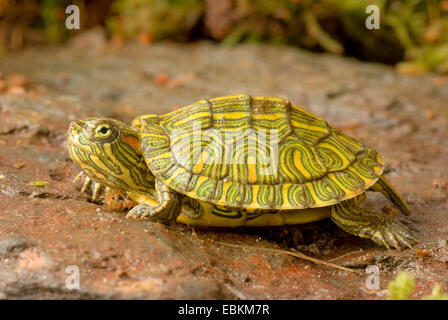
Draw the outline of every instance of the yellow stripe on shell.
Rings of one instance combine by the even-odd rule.
[[[325,127],[315,126],[309,125],[305,123],[296,121],[297,120],[291,119],[291,123],[295,128],[306,129],[312,131],[316,131],[321,133],[326,134],[328,133],[328,129]]]

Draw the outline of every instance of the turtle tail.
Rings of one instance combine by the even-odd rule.
[[[370,189],[374,191],[380,192],[394,204],[403,214],[407,216],[410,215],[410,211],[408,206],[404,200],[400,195],[392,186],[386,179],[384,176],[380,176],[376,183],[375,183]]]

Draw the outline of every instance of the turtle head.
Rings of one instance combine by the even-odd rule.
[[[68,130],[68,149],[71,159],[81,166],[85,174],[95,181],[102,183],[110,187],[110,188],[140,193],[147,193],[149,189],[154,188],[154,177],[147,167],[140,149],[140,136],[138,130],[126,124],[116,120],[107,118],[88,118],[84,120],[78,120],[71,123]]]

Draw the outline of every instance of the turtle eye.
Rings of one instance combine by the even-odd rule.
[[[106,139],[110,137],[112,133],[112,129],[110,125],[106,123],[104,123],[99,125],[98,125],[96,129],[95,130],[95,136],[98,138],[102,139]]]
[[[101,134],[107,134],[110,129],[104,126],[102,126],[99,131]]]

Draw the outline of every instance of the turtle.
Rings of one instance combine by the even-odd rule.
[[[277,226],[306,223],[329,218],[341,229],[356,236],[373,240],[377,245],[400,250],[407,247],[411,248],[417,241],[408,228],[384,213],[360,206],[366,197],[366,191],[379,191],[404,215],[411,214],[408,206],[401,196],[385,178],[383,157],[379,152],[330,125],[323,119],[279,97],[240,94],[201,100],[163,115],[148,114],[139,116],[129,125],[115,119],[94,117],[71,122],[69,127],[68,148],[71,159],[79,164],[87,178],[82,190],[86,190],[91,181],[95,182],[93,201],[97,198],[101,186],[121,192],[136,204],[125,217],[167,224],[176,222],[197,226],[235,227],[242,226]]]

